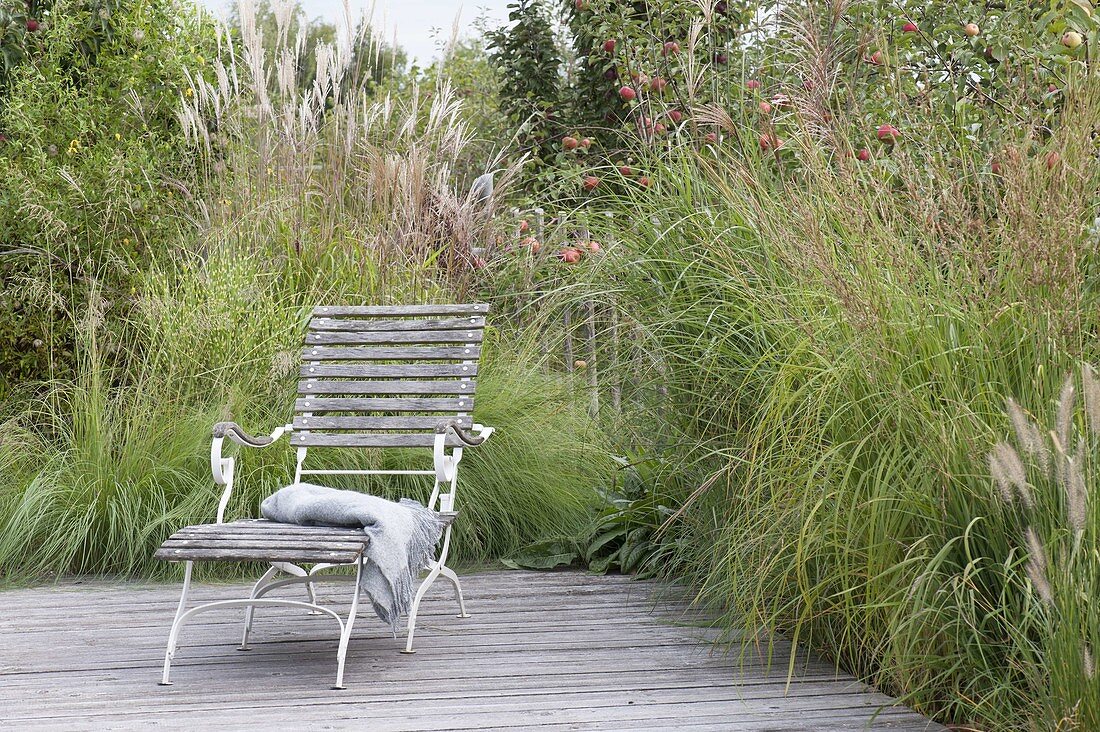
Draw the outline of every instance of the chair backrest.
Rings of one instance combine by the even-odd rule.
[[[319,306],[314,309],[305,338],[291,444],[298,447],[433,447],[436,428],[440,423],[453,420],[468,428],[471,424],[479,356],[488,307],[487,303],[444,305],[374,306]],[[462,444],[452,435],[447,446],[457,447]]]

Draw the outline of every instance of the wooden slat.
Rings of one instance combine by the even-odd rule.
[[[362,552],[362,547],[358,550],[307,550],[247,548],[176,548],[162,547],[154,553],[155,558],[164,561],[182,561],[186,560],[199,561],[280,561],[314,563],[328,562],[337,563],[348,563],[355,562]]]
[[[355,345],[426,344],[448,343],[463,344],[471,344],[480,343],[483,339],[484,330],[436,330],[376,332],[371,331],[339,332],[308,332],[304,342],[307,348],[316,344],[325,345]]]
[[[472,317],[437,320],[386,320],[374,318],[363,319],[345,318],[314,318],[309,323],[309,330],[314,331],[405,331],[479,329],[485,328],[485,318],[481,315]]]
[[[485,303],[465,304],[368,306],[318,306],[313,309],[314,317],[353,316],[388,317],[417,316],[472,315],[485,315],[489,310],[489,305]]]
[[[220,535],[240,535],[261,532],[265,535],[276,533],[287,536],[326,536],[340,538],[362,539],[363,535],[360,529],[350,527],[312,526],[274,522],[264,519],[244,519],[228,523],[194,525],[182,528],[173,534],[171,538],[184,538],[192,536],[213,534]]]
[[[295,412],[350,411],[367,412],[472,412],[473,398],[349,398],[329,397],[311,398],[298,398],[295,403]]]
[[[300,374],[304,377],[345,377],[390,378],[459,377],[472,377],[477,375],[478,364],[368,364],[325,365],[304,363],[301,367]]]
[[[304,361],[331,360],[379,361],[402,360],[409,361],[424,360],[475,360],[479,358],[480,348],[476,346],[412,347],[382,347],[368,348],[346,347],[334,347],[330,345],[322,347],[307,347],[302,350],[301,356]]]
[[[405,434],[363,433],[311,433],[295,433],[292,437],[291,443],[296,446],[317,447],[357,447],[361,448],[414,447],[434,447],[435,433]],[[450,447],[460,447],[464,444],[451,434],[445,443]]]
[[[254,549],[286,550],[353,551],[360,550],[366,545],[363,540],[355,541],[317,537],[313,538],[274,537],[252,534],[239,536],[219,536],[215,535],[176,539],[172,537],[163,543],[161,547],[173,549],[181,548],[201,548]]]
[[[294,418],[293,426],[295,430],[376,430],[433,431],[441,422],[454,421],[464,428],[472,425],[472,418],[468,416],[461,417],[440,415],[416,416],[316,416],[304,417],[299,415]]]
[[[301,380],[298,385],[298,394],[375,394],[379,395],[392,394],[475,394],[476,383],[472,381],[440,380],[432,381],[350,381],[314,380]]]

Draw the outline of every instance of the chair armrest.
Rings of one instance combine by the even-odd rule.
[[[494,433],[494,428],[475,424],[471,427],[478,432],[474,435],[463,429],[455,420],[440,423],[437,427],[433,453],[437,483],[454,482],[457,464],[461,459],[463,447],[456,447],[451,455],[446,454],[447,435],[454,434],[465,446],[477,446],[483,444]]]
[[[450,421],[439,424],[436,429],[436,433],[445,435],[449,432],[453,433],[462,442],[467,446],[477,446],[483,444],[491,435],[496,430],[492,427],[488,427],[478,424],[471,425],[473,430],[477,430],[478,434],[472,434],[461,427],[457,421]]]
[[[235,457],[222,457],[222,447],[224,439],[228,437],[233,442],[242,446],[263,448],[271,445],[285,433],[293,428],[288,424],[274,430],[270,435],[258,436],[251,435],[234,422],[220,422],[213,425],[210,459],[211,469],[214,482],[224,488],[219,504],[217,515],[217,523],[223,523],[224,513],[232,492],[234,475]]]
[[[271,444],[281,436],[286,429],[285,427],[279,428],[269,435],[255,437],[251,435],[234,422],[220,422],[213,425],[212,434],[214,439],[228,437],[234,442],[239,445],[255,447],[265,447]]]

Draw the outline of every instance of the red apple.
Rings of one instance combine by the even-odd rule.
[[[764,133],[759,140],[759,144],[762,150],[767,150],[772,149],[779,150],[783,145],[783,141],[778,138],[774,133]]]
[[[668,112],[668,116],[672,121],[673,123],[677,124],[681,121],[682,117],[682,112],[677,109],[673,109]]]
[[[995,175],[1001,175],[1003,170],[1002,165],[998,160],[992,160],[990,167],[991,172]]]
[[[583,187],[585,191],[591,191],[595,189],[599,183],[599,177],[589,175],[584,177],[583,182]]]
[[[674,41],[664,43],[662,50],[662,55],[667,57],[667,56],[676,54],[680,52],[680,47],[678,43]]]
[[[651,79],[649,83],[650,89],[656,93],[661,93],[667,87],[667,81],[661,77],[657,76]]]
[[[718,140],[718,135],[714,132],[710,132],[705,135],[704,140],[709,144],[717,144]]]
[[[592,142],[591,138],[585,137],[579,141],[580,146],[587,150],[592,146]]]
[[[856,156],[858,160],[865,162],[869,160],[871,156],[869,150],[866,148],[861,148],[858,152]]]
[[[520,221],[519,226],[519,231],[521,234],[526,233],[529,231],[530,226],[528,221],[524,219]]]
[[[638,184],[642,187],[647,189],[650,185],[650,179],[646,176],[642,176],[638,180]]]
[[[1047,154],[1045,159],[1046,165],[1049,170],[1054,169],[1060,162],[1060,154],[1056,151],[1052,151]]]
[[[31,18],[26,21],[26,30],[29,32],[35,32],[40,28],[39,22],[35,19]]]
[[[918,32],[918,28],[916,24],[910,21],[905,23],[902,30],[907,33],[913,33]]]
[[[883,142],[889,144],[893,144],[900,135],[900,131],[895,127],[889,124],[883,124],[878,127],[877,132],[878,139]]]
[[[762,83],[758,80],[754,79],[751,79],[746,82],[746,88],[750,90],[757,90],[762,87]]]
[[[759,105],[759,109],[761,113],[766,114],[770,114],[773,109],[772,105],[766,101],[761,101]]]
[[[662,123],[657,123],[654,127],[654,132],[659,135],[664,135],[667,131],[666,126]]]
[[[973,38],[980,34],[980,29],[978,25],[972,22],[965,24],[963,29],[965,34],[969,37]]]
[[[577,11],[584,11],[587,7],[587,0],[575,0],[574,4]]]
[[[593,240],[586,243],[588,251],[594,254],[598,254],[602,249],[602,248],[598,241]]]
[[[720,52],[715,54],[715,60],[717,64],[723,65],[728,62],[728,56],[724,53]]]
[[[578,263],[581,259],[582,255],[579,249],[568,247],[562,249],[559,253],[559,257],[563,262],[571,264]]]
[[[629,177],[633,175],[633,172],[630,166],[624,165],[619,168],[619,173],[625,177]]]
[[[578,140],[574,137],[570,136],[566,136],[562,138],[562,144],[563,148],[567,151],[571,151],[577,148],[579,144]]]
[[[604,52],[609,53],[613,53],[616,47],[616,39],[607,39],[603,44],[603,48]]]
[[[1048,93],[1055,93],[1058,91],[1058,87],[1054,84],[1052,83],[1048,85],[1047,90]]]
[[[524,238],[519,242],[521,246],[529,247],[533,247],[538,245],[538,240],[534,237],[529,236]]]
[[[1075,49],[1083,43],[1083,38],[1081,34],[1072,30],[1068,30],[1061,36],[1061,42],[1066,48]]]
[[[871,54],[868,60],[871,64],[878,65],[882,65],[884,61],[884,55],[881,50],[877,50]]]
[[[637,95],[635,91],[632,87],[624,86],[619,89],[619,94],[622,100],[629,102],[635,99]]]

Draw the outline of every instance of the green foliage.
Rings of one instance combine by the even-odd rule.
[[[75,333],[64,313],[86,308],[89,284],[95,280],[107,299],[121,301],[129,295],[131,275],[152,252],[179,238],[183,226],[165,210],[193,185],[192,166],[185,156],[175,110],[185,81],[184,68],[201,62],[201,46],[209,32],[191,9],[176,2],[86,4],[65,0],[52,5],[25,50],[27,58],[8,70],[0,99],[0,278],[3,293],[0,311],[0,395],[24,379],[73,375]]]
[[[536,174],[553,158],[558,146],[558,134],[562,127],[560,122],[561,82],[560,73],[561,59],[555,42],[548,9],[543,0],[521,0],[510,5],[509,26],[489,33],[489,46],[492,61],[497,67],[502,90],[501,109],[517,127],[519,151],[530,155],[529,164]]]
[[[556,291],[539,294],[540,309],[591,299],[640,325],[631,334],[640,342],[624,372],[645,373],[668,389],[667,420],[691,437],[678,446],[685,474],[710,476],[685,490],[662,479],[666,491],[680,501],[671,567],[698,588],[700,601],[726,614],[728,626],[780,632],[821,649],[847,669],[946,722],[992,729],[1048,728],[1054,714],[1088,729],[1097,680],[1081,671],[1083,642],[1094,643],[1094,617],[1077,606],[1061,607],[1047,624],[1021,556],[1022,525],[993,490],[983,455],[1007,427],[1002,400],[1015,395],[1041,415],[1062,390],[1059,375],[1081,360],[1095,361],[1095,202],[1079,194],[1098,185],[1091,128],[1100,95],[1093,79],[1077,78],[1043,146],[1006,147],[1002,172],[991,172],[984,152],[962,137],[941,137],[932,125],[914,129],[875,165],[838,157],[809,121],[792,120],[786,157],[778,163],[771,151],[698,148],[690,138],[645,156],[655,184],[598,198],[614,217],[580,213],[592,236],[612,246],[571,269]],[[1094,568],[1058,550],[1068,594],[1089,596]],[[1057,527],[1062,509],[1040,504],[1037,521]],[[1096,531],[1095,486],[1088,474],[1088,532]],[[730,137],[752,135],[752,118],[730,122]],[[1061,542],[1058,532],[1040,535],[1054,548]],[[612,537],[624,537],[623,524],[611,524]]]

